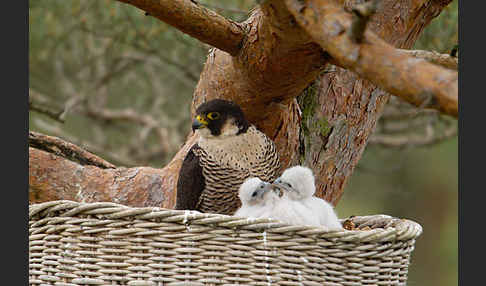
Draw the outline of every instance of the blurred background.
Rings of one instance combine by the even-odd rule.
[[[110,0],[69,0],[30,0],[29,8],[29,130],[63,138],[86,149],[117,165],[163,167],[181,146],[190,129],[189,113],[192,95],[207,55],[208,46],[199,42],[135,8]],[[341,218],[353,215],[384,214],[416,220],[425,230],[417,241],[410,265],[408,285],[433,285],[450,286],[458,284],[458,157],[457,122],[434,112],[420,111],[392,98],[347,186],[336,210]],[[414,48],[449,53],[458,40],[458,0],[454,0],[424,31]],[[246,20],[248,12],[255,4],[255,0],[198,0],[201,4],[236,21]]]

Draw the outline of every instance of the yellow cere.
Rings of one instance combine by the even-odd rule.
[[[196,118],[199,122],[205,125],[209,124],[208,123],[202,116],[198,115],[197,114]]]

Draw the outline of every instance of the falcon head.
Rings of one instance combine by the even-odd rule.
[[[214,99],[200,105],[196,110],[196,115],[192,124],[192,130],[199,133],[203,137],[209,138],[212,137],[219,137],[234,136],[246,132],[249,126],[249,122],[247,121],[241,108],[235,102],[219,99]]]
[[[291,199],[298,200],[305,198],[311,197],[315,192],[315,179],[312,170],[306,167],[300,166],[295,166],[285,170],[280,177],[276,179],[272,185],[283,189],[288,195]]]
[[[271,184],[263,181],[258,178],[254,177],[252,178],[246,179],[240,187],[239,192],[239,197],[243,205],[254,205],[261,204],[268,200],[269,195],[273,194]]]

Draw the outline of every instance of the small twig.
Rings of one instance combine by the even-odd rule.
[[[352,8],[353,18],[351,26],[349,30],[350,36],[352,40],[356,43],[362,43],[367,24],[372,15],[376,12],[377,8],[377,0],[372,0],[372,1],[357,5]]]
[[[114,68],[101,77],[100,78],[96,84],[89,92],[95,91],[96,90],[105,85],[117,76],[124,73],[125,72],[135,66],[143,62],[143,60],[142,59],[130,58],[121,58],[127,60],[125,64],[121,64],[115,68]]]
[[[382,119],[389,120],[409,119],[412,117],[430,115],[434,114],[438,114],[438,111],[433,109],[423,109],[418,112],[416,108],[412,108],[405,110],[401,110],[390,108],[387,106],[384,111],[381,117]]]
[[[415,50],[397,49],[397,51],[413,56],[417,58],[420,58],[432,63],[451,69],[456,70],[458,69],[458,58],[450,54],[443,54],[433,51],[419,50]]]
[[[127,109],[116,111],[105,109],[96,109],[92,107],[87,107],[89,108],[85,111],[88,116],[105,120],[111,120],[128,121],[135,122],[142,125],[147,126],[154,130],[159,138],[161,145],[166,153],[170,151],[170,147],[168,143],[168,132],[166,129],[159,126],[160,125],[155,119],[150,116],[146,115],[141,115],[131,109]]]
[[[123,56],[122,59],[142,61],[153,64],[157,64],[160,65],[159,61],[160,62],[171,65],[178,69],[185,77],[192,82],[187,85],[193,87],[193,83],[197,83],[199,76],[194,74],[186,65],[181,64],[176,61],[172,60],[158,50],[152,47],[148,48],[145,46],[141,45],[137,42],[129,42],[116,38],[114,38],[110,35],[101,33],[101,32],[83,28],[82,31],[93,35],[100,38],[107,38],[124,45],[132,47],[139,51],[146,53],[139,56],[134,52],[129,55]],[[137,33],[137,35],[141,35],[143,40],[148,44],[150,44],[150,40],[147,39],[143,33]],[[154,62],[154,58],[158,58],[158,62]],[[183,83],[187,83],[184,80]]]
[[[425,135],[419,135],[415,134],[411,135],[405,135],[401,136],[391,135],[375,134],[370,137],[369,144],[373,144],[380,145],[385,147],[394,148],[398,148],[423,146],[427,146],[435,144],[446,140],[456,136],[457,134],[457,126],[450,124],[441,134],[435,134],[437,133],[433,126],[429,125],[425,127]]]
[[[60,119],[64,120],[67,115],[71,110],[73,108],[79,104],[86,101],[87,100],[87,96],[83,95],[75,95],[77,96],[73,96],[66,101],[63,111],[59,114]]]
[[[145,50],[148,54],[152,54],[157,56],[161,61],[169,64],[174,66],[180,70],[185,76],[194,82],[197,82],[199,79],[199,75],[194,74],[187,66],[180,63],[172,60],[163,53],[160,53],[159,49],[153,48],[151,44],[152,40],[144,33],[140,31],[139,27],[131,16],[127,11],[126,16],[128,20],[132,26],[134,31],[136,31],[136,35],[141,37],[141,38],[148,48],[145,48]],[[133,45],[139,50],[142,50],[143,45],[139,44],[137,40]],[[144,55],[140,58],[146,58],[146,55]]]
[[[57,112],[51,110],[45,107],[43,107],[33,102],[33,98],[30,96],[30,92],[31,92],[29,89],[29,110],[31,110],[45,115],[52,119],[53,119],[61,123],[65,123],[64,118],[62,118],[60,117],[63,111],[62,110]]]
[[[381,120],[381,133],[386,134],[397,134],[407,132],[415,132],[430,122],[430,118],[424,117],[414,117],[403,120]]]

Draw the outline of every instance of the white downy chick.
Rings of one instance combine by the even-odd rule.
[[[238,194],[241,202],[241,206],[234,214],[234,216],[247,217],[259,218],[264,212],[268,211],[269,208],[273,208],[276,201],[271,195],[269,196],[264,194],[268,191],[267,183],[258,178],[254,177],[246,179],[240,187]]]
[[[282,193],[269,183],[263,181],[258,178],[249,178],[240,186],[239,193],[239,197],[242,204],[240,208],[235,212],[234,216],[258,218],[272,218],[288,224],[301,225],[305,225],[305,218],[298,214],[295,210],[295,202],[286,195]]]
[[[319,225],[330,230],[341,230],[342,226],[339,221],[337,216],[331,204],[324,200],[314,196],[316,188],[315,185],[315,179],[311,169],[301,166],[295,166],[285,170],[281,176],[273,184],[285,189],[291,199],[302,203],[307,209],[311,211],[311,216],[317,219]]]

